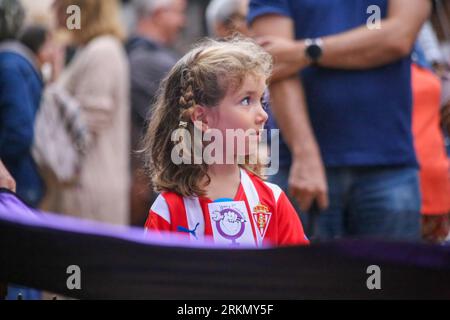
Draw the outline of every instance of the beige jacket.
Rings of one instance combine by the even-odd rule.
[[[117,224],[127,224],[129,219],[129,164],[130,152],[129,141],[130,137],[129,100],[129,74],[127,58],[122,45],[119,40],[111,36],[100,36],[91,41],[78,52],[59,80],[68,92],[80,102],[83,115],[94,138],[83,164],[79,183],[75,186],[62,188],[58,201],[60,206],[59,211],[65,214]]]

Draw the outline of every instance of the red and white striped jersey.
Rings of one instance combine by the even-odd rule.
[[[206,236],[212,237],[214,242],[224,244],[237,245],[241,244],[258,246],[265,245],[283,245],[308,244],[309,242],[305,235],[298,215],[285,194],[277,185],[267,182],[241,168],[241,182],[236,195],[233,201],[212,200],[206,197],[184,197],[172,192],[164,192],[160,194],[151,207],[145,226],[146,229],[153,230],[169,231],[183,233],[192,240],[200,240]]]

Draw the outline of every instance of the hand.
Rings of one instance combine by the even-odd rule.
[[[320,210],[326,209],[329,205],[328,192],[325,170],[320,155],[316,152],[300,157],[294,157],[290,170],[289,181],[289,190],[292,196],[297,200],[302,211],[307,212],[311,207],[314,201],[316,201]]]
[[[2,161],[0,161],[0,187],[5,188],[14,192],[16,192],[16,183],[4,165]]]
[[[266,51],[272,55],[274,59],[275,65],[282,64],[287,64],[294,68],[296,72],[301,69],[302,69],[308,65],[308,61],[304,53],[305,47],[303,41],[296,41],[284,38],[279,37],[267,36],[256,38],[256,40],[260,46],[261,45]]]
[[[448,101],[441,111],[441,122],[444,129],[450,137],[450,101]]]
[[[282,62],[284,63],[279,63],[275,65],[274,65],[271,77],[270,78],[270,82],[273,83],[293,76],[297,74],[299,70],[295,68],[292,64],[286,63]]]

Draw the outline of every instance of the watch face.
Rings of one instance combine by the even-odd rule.
[[[322,53],[322,50],[320,46],[316,44],[310,44],[312,45],[308,46],[307,51],[308,56],[314,61],[319,59]]]

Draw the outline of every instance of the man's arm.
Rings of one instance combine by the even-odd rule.
[[[323,37],[323,55],[319,61],[319,65],[330,68],[349,69],[366,69],[381,66],[397,60],[409,54],[413,46],[422,25],[429,16],[431,7],[430,0],[390,0],[387,17],[381,21],[381,28],[371,30],[365,25],[339,34]],[[259,39],[262,45],[274,56],[277,62],[291,63],[291,72],[295,73],[309,63],[304,53],[305,47],[304,41],[289,42],[283,39],[276,39],[272,37]]]
[[[414,44],[421,27],[430,14],[431,4],[429,0],[389,0],[388,17],[382,20],[380,29],[370,30],[365,26],[334,36],[324,38],[324,54],[320,64],[326,67],[345,68],[367,68],[380,66],[392,62],[409,54]]]
[[[292,165],[290,171],[289,184],[290,192],[299,202],[301,209],[305,211],[309,209],[313,201],[317,199],[320,208],[326,208],[328,204],[327,187],[325,175],[319,149],[312,131],[306,107],[303,89],[298,76],[296,76],[277,82],[271,83],[270,87],[271,101],[271,105],[273,113],[282,132],[284,138],[292,153]],[[283,16],[273,15],[265,15],[256,19],[252,24],[252,29],[256,36],[267,35],[275,36],[293,40],[294,35],[293,30],[293,23],[291,19]]]

